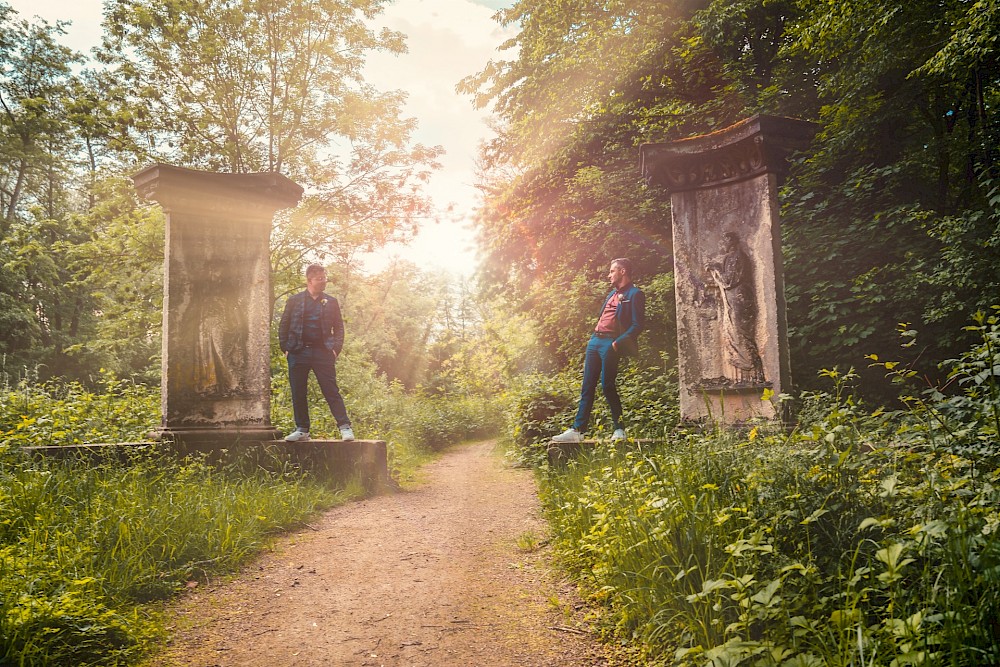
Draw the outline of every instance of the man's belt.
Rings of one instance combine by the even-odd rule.
[[[600,332],[596,331],[592,334],[598,338],[607,339],[612,339],[617,338],[616,334],[612,332]]]

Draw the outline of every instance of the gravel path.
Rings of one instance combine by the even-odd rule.
[[[490,666],[543,667],[608,665],[607,657],[582,620],[583,609],[571,586],[550,567],[548,548],[525,550],[517,538],[528,534],[544,544],[545,529],[531,471],[506,467],[491,441],[456,448],[425,468],[426,481],[418,489],[376,497],[329,510],[308,529],[281,539],[273,550],[250,565],[240,576],[222,586],[200,588],[185,596],[172,611],[177,619],[169,649],[152,664],[160,666],[189,665],[229,667],[344,666],[454,667]]]

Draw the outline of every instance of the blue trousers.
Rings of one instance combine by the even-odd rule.
[[[287,358],[295,424],[298,429],[309,432],[311,426],[307,394],[309,372],[313,372],[338,426],[349,426],[350,422],[347,413],[345,404],[337,383],[334,353],[324,347],[309,347],[296,352],[289,352]]]
[[[585,353],[582,385],[578,410],[572,427],[580,431],[585,431],[589,422],[594,402],[597,384],[599,379],[610,409],[614,429],[622,428],[622,407],[616,384],[620,355],[612,346],[613,340],[609,338],[602,338],[594,334],[589,341]]]

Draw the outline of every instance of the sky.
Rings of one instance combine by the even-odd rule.
[[[434,174],[427,189],[440,212],[453,205],[452,214],[442,214],[440,223],[427,223],[409,246],[392,246],[363,259],[367,270],[380,271],[397,256],[414,262],[423,269],[444,269],[460,277],[470,277],[477,265],[472,215],[478,203],[474,168],[478,145],[490,136],[486,113],[475,110],[470,98],[455,92],[455,86],[462,78],[480,72],[489,60],[511,57],[497,50],[499,45],[514,34],[491,19],[497,9],[512,5],[514,0],[395,0],[375,22],[376,26],[384,26],[407,34],[408,53],[399,56],[372,54],[365,75],[370,84],[382,90],[405,90],[409,95],[404,114],[419,120],[413,140],[430,146],[443,145],[442,168]],[[36,15],[50,22],[58,20],[72,21],[62,44],[86,53],[101,40],[102,0],[6,0],[26,20]]]

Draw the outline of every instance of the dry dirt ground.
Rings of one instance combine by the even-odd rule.
[[[551,567],[549,548],[531,549],[525,534],[544,544],[546,532],[531,471],[506,466],[490,441],[456,448],[425,468],[425,480],[418,488],[371,498],[329,510],[303,531],[281,538],[273,549],[225,584],[203,586],[186,595],[171,611],[176,623],[168,649],[152,663],[158,667],[188,665],[200,667],[372,666],[399,667],[539,667],[608,665],[610,660],[585,623],[585,611],[572,586]]]

